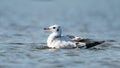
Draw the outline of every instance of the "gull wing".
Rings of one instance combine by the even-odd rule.
[[[86,38],[74,36],[72,35],[67,35],[70,39],[76,42],[79,42],[86,43],[85,47],[88,48],[90,48],[103,43],[106,41],[95,40]]]
[[[83,40],[84,38],[83,37],[79,37],[71,35],[67,35],[68,38],[76,42],[79,42]]]

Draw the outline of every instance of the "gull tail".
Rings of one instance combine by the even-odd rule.
[[[85,42],[87,43],[83,42],[77,42],[75,43],[76,45],[75,49],[76,48],[82,48],[87,49],[101,44],[105,42],[106,41],[94,41],[90,42]]]
[[[96,46],[105,42],[106,41],[93,41],[95,42],[90,42],[86,43],[86,49]]]

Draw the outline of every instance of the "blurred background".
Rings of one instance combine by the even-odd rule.
[[[118,0],[76,0],[0,0],[0,35],[10,35],[10,37],[13,35],[20,35],[24,36],[23,39],[21,36],[21,39],[22,40],[13,38],[12,40],[8,38],[6,40],[4,37],[6,37],[7,36],[2,36],[4,39],[0,40],[0,42],[31,42],[31,34],[34,38],[34,42],[45,42],[46,36],[47,35],[43,29],[43,28],[54,24],[58,24],[62,26],[64,35],[69,34],[88,37],[95,36],[93,37],[105,38],[105,37],[113,39],[119,39],[120,33],[120,10],[119,6],[120,1]],[[86,34],[90,35],[90,36],[86,36]],[[28,35],[26,36],[23,35]]]
[[[0,62],[3,67],[7,65],[9,66],[9,64],[8,60],[5,61],[6,58],[8,58],[14,61],[13,66],[11,67],[17,67],[17,68],[22,65],[14,65],[17,61],[18,60],[13,59],[12,57],[10,58],[8,56],[11,56],[11,44],[7,44],[10,43],[19,43],[19,44],[15,44],[12,50],[16,49],[16,45],[24,45],[21,43],[46,43],[46,40],[49,34],[49,32],[44,31],[43,28],[46,27],[56,24],[58,24],[62,26],[63,30],[63,35],[71,34],[72,35],[81,36],[86,38],[90,38],[104,40],[109,40],[118,41],[113,44],[110,42],[106,44],[111,44],[111,46],[118,46],[115,48],[120,48],[120,41],[119,43],[120,37],[120,0],[0,0],[0,46],[0,52],[3,53],[0,58],[3,58]],[[112,57],[105,59],[108,60],[108,59],[112,61],[106,61],[109,63],[105,65],[101,66],[102,64],[99,65],[99,62],[101,63],[101,61],[98,62],[97,63],[97,65],[96,64],[88,65],[88,67],[104,67],[106,68],[107,66],[110,68],[109,66],[110,62],[111,62],[115,61],[115,66],[114,63],[111,67],[117,66],[118,67],[117,65],[120,61],[116,61],[118,57],[119,56],[120,58],[120,54],[118,54],[120,50],[118,49],[117,51],[113,49],[107,52],[101,52],[103,53],[99,55],[104,57],[98,59],[99,54],[96,55],[96,52],[94,55],[97,57],[95,58],[97,61],[99,60],[103,60],[108,55],[108,52],[116,52],[111,55],[110,53],[109,55]],[[21,58],[18,61],[24,64],[23,67],[26,66],[33,66],[38,64],[34,63],[32,60],[28,59],[29,56],[24,58],[27,58],[27,61],[22,58],[15,55],[13,51],[12,54],[16,59]],[[86,59],[84,55],[83,54],[82,59],[87,62],[77,62],[79,63],[83,63],[82,65],[86,64],[84,65],[87,67],[86,65],[91,62],[94,58],[85,60]],[[20,46],[20,51],[24,51],[23,54],[25,51],[25,55],[22,55],[22,57],[26,56],[26,45],[24,44],[25,48]],[[66,51],[60,51],[60,53],[58,54],[64,53],[64,55],[66,55]],[[58,59],[62,62],[67,63],[70,61],[66,62],[62,59]],[[33,52],[29,51],[30,55],[33,55]],[[46,52],[42,52],[42,54],[47,53],[49,51],[44,51]],[[38,53],[37,53],[37,57],[42,55]],[[75,53],[75,56],[76,54],[76,50],[75,52],[73,50],[72,54]],[[92,52],[91,53],[86,56],[90,57]],[[46,61],[51,63],[51,60]],[[50,58],[51,57],[47,57],[43,59]],[[42,67],[41,65],[38,65],[38,67]],[[66,56],[62,56],[62,57],[67,58]],[[44,67],[44,62],[40,62],[43,63],[43,67]],[[19,48],[18,50],[14,50],[19,52]],[[79,55],[76,59],[80,57]],[[103,61],[102,62],[106,63],[107,62]],[[3,62],[7,64],[2,64]],[[61,65],[60,67],[65,67]],[[46,66],[50,67],[48,66],[50,65],[45,65]],[[23,59],[25,62],[23,63]],[[57,54],[56,57],[58,57]],[[31,61],[31,63],[27,63],[30,62]],[[97,62],[93,62],[94,63],[96,63]],[[80,65],[77,66],[80,67]],[[67,55],[69,54],[68,52]],[[6,55],[7,52],[7,56]]]

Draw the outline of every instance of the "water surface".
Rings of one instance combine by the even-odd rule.
[[[41,67],[48,68],[81,68],[93,68],[95,67],[100,68],[119,68],[120,66],[120,52],[120,22],[120,10],[119,5],[120,7],[120,1],[118,0],[88,0],[37,0],[0,0],[0,68],[27,68],[25,67],[34,68],[43,68]],[[63,35],[71,34],[73,35],[80,36],[88,38],[103,40],[107,40],[108,41],[103,44],[94,48],[88,49],[51,49],[41,48],[41,46],[46,45],[45,43],[47,38],[50,33],[43,30],[43,28],[54,24],[58,24],[62,26],[63,30]]]

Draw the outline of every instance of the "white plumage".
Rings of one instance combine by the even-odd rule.
[[[48,30],[52,32],[49,36],[47,40],[47,46],[50,48],[79,48],[83,47],[86,48],[90,48],[97,45],[101,44],[106,41],[94,41],[91,39],[87,39],[80,37],[73,36],[71,35],[67,35],[63,36],[61,35],[62,33],[61,27],[58,25],[54,25],[47,28],[44,28],[44,30]]]
[[[51,48],[73,48],[78,47],[85,46],[85,43],[75,41],[78,39],[81,39],[70,35],[63,36],[61,35],[62,31],[60,26],[58,25],[54,25],[47,28],[44,28],[44,30],[48,30],[53,32],[49,35],[49,36],[47,40],[47,46]],[[73,38],[72,39],[72,37],[73,37]]]

